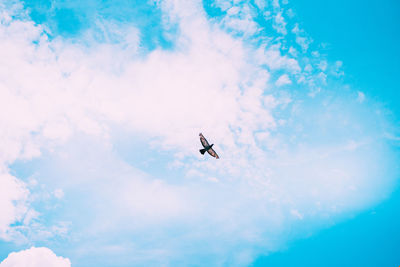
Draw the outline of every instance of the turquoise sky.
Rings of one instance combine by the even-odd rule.
[[[0,58],[0,105],[7,116],[0,116],[0,151],[0,187],[4,188],[0,204],[0,267],[39,259],[36,266],[350,266],[396,266],[400,264],[399,248],[400,234],[398,219],[400,199],[398,155],[400,142],[398,75],[400,71],[400,3],[394,0],[376,1],[257,0],[241,1],[216,0],[171,1],[99,0],[77,1],[7,1],[0,2]],[[220,156],[219,160],[200,154],[199,131],[206,136]]]
[[[399,3],[395,1],[372,1],[367,3],[360,1],[312,1],[307,0],[291,2],[308,33],[318,42],[327,42],[329,46],[328,56],[343,59],[348,80],[355,87],[363,90],[386,106],[396,122],[399,114],[399,95],[397,79],[400,69],[398,63],[400,54],[397,48],[399,43],[400,20],[397,15],[400,9]],[[400,233],[396,219],[399,215],[397,207],[400,202],[398,184],[391,195],[380,204],[372,207],[347,221],[290,244],[282,251],[268,256],[260,257],[252,266],[389,266],[398,264],[400,260],[397,249],[400,237]],[[394,143],[394,147],[398,151],[398,144]]]

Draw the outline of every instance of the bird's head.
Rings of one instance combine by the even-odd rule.
[[[210,147],[211,148],[214,144],[211,144]]]

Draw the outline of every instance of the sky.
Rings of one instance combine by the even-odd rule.
[[[400,264],[398,249],[400,234],[398,221],[400,198],[398,159],[400,140],[397,76],[399,72],[400,4],[393,0],[363,2],[359,1],[273,0],[190,0],[152,0],[82,1],[42,0],[34,1],[2,0],[0,7],[0,267],[13,266],[301,266],[396,266]],[[220,159],[200,154],[200,132],[212,143]]]

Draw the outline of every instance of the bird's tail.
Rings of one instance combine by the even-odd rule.
[[[204,155],[204,154],[206,151],[206,149],[201,149],[199,150],[202,155]]]

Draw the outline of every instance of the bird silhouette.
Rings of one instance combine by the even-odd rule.
[[[202,155],[204,155],[205,152],[208,152],[209,154],[217,159],[219,159],[219,157],[215,151],[212,148],[214,144],[212,144],[210,145],[201,132],[200,135],[199,133],[201,143],[204,148],[199,150]]]

